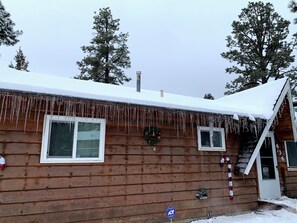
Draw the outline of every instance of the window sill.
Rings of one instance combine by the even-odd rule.
[[[227,150],[224,148],[217,148],[205,147],[203,148],[198,148],[199,151],[204,151],[213,152],[211,151],[216,152],[223,152]]]
[[[103,163],[104,161],[103,159],[93,158],[94,159],[89,158],[81,159],[64,159],[60,158],[62,159],[46,159],[40,160],[40,163],[54,163],[52,164],[57,163],[57,164],[70,163],[75,163],[73,164],[78,163]]]

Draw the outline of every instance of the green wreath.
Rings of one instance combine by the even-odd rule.
[[[161,140],[161,133],[159,128],[150,126],[151,127],[146,127],[144,130],[144,140],[154,149],[156,144]]]

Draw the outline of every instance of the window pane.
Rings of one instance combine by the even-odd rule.
[[[287,151],[288,155],[287,153],[289,164],[289,166],[297,166],[297,147],[295,142],[286,142],[287,147]]]
[[[272,142],[270,137],[266,137],[265,141],[264,142],[261,147],[260,151],[261,165],[262,173],[262,177],[264,180],[267,179],[275,179],[275,167],[273,155],[273,149]]]
[[[97,157],[99,156],[99,152],[100,132],[100,123],[90,123],[80,122],[78,123],[77,144],[77,151],[76,156],[77,158],[81,157]]]
[[[273,157],[271,158],[262,158],[261,156],[261,161],[262,177],[264,179],[275,179],[275,175],[274,164]]]
[[[222,147],[222,136],[220,131],[213,131],[213,146],[216,147]]]
[[[264,141],[260,150],[260,155],[262,156],[269,157],[273,157],[272,144],[271,139],[270,137],[266,137],[265,141]]]
[[[56,157],[67,158],[72,157],[73,140],[74,130],[74,123],[68,122],[57,122],[53,121],[51,122],[50,123],[51,127],[50,136],[50,141],[49,146],[48,157]]]
[[[201,146],[204,147],[209,147],[211,146],[210,141],[210,132],[208,131],[201,131]]]

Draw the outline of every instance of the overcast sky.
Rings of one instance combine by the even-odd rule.
[[[225,84],[237,76],[224,73],[226,68],[231,64],[219,55],[226,50],[226,36],[231,33],[231,23],[238,18],[242,8],[246,7],[249,1],[243,0],[204,1],[196,0],[87,0],[83,1],[73,0],[2,0],[3,5],[10,14],[12,19],[16,24],[16,29],[23,30],[23,35],[19,37],[20,41],[15,47],[0,46],[0,66],[7,66],[16,54],[17,49],[21,47],[29,62],[29,70],[35,72],[70,77],[76,76],[79,72],[76,62],[81,60],[84,56],[80,47],[84,45],[88,45],[92,37],[92,31],[94,11],[98,12],[101,7],[110,7],[114,18],[120,18],[120,31],[129,33],[128,43],[132,68],[126,71],[126,75],[132,78],[131,82],[124,85],[134,87],[136,71],[142,71],[142,88],[156,90],[198,97],[203,97],[205,93],[210,93],[217,98],[223,96],[225,89]],[[272,0],[275,10],[283,17],[291,21],[296,16],[289,11],[288,6],[289,0]],[[297,31],[296,25],[291,25],[290,29],[292,33]]]

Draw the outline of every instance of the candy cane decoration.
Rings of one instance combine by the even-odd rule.
[[[6,167],[6,162],[4,158],[5,157],[0,156],[0,170],[4,170]]]
[[[230,162],[230,158],[228,157],[222,157],[220,161],[220,165],[223,166],[226,161],[227,165],[228,171],[229,189],[229,199],[232,200],[233,200],[234,196],[233,188],[232,175],[232,164]]]

